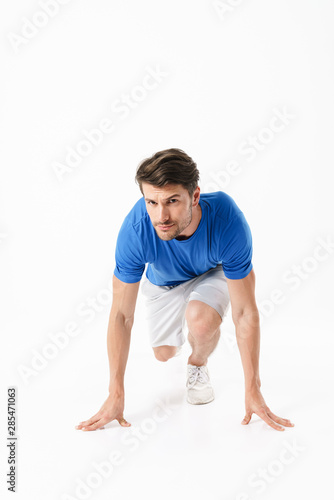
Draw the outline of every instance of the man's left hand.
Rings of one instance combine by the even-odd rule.
[[[246,414],[242,422],[243,425],[247,425],[250,421],[254,412],[257,415],[262,419],[270,426],[276,430],[282,431],[286,430],[281,426],[289,427],[293,427],[294,425],[290,420],[279,417],[272,412],[266,404],[262,395],[259,389],[255,389],[246,391],[245,403],[246,409]]]

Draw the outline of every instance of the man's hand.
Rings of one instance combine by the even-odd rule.
[[[260,390],[258,388],[246,391],[245,403],[246,409],[246,414],[242,422],[243,425],[247,425],[250,421],[253,413],[257,414],[261,418],[270,426],[275,429],[281,431],[286,430],[281,426],[283,425],[287,427],[293,427],[294,425],[290,420],[279,417],[272,413],[266,404]]]
[[[76,429],[86,431],[90,431],[98,429],[103,428],[105,424],[115,419],[118,421],[121,426],[126,427],[132,426],[123,418],[124,406],[124,395],[115,395],[110,393],[107,399],[104,403],[99,411],[92,417],[88,420],[81,422],[76,427]]]

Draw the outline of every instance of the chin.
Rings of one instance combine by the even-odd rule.
[[[174,235],[162,234],[157,233],[159,238],[164,241],[168,241],[174,239],[175,237]]]
[[[173,239],[178,236],[179,232],[180,231],[175,231],[172,233],[167,233],[161,232],[156,230],[156,232],[158,236],[161,240],[168,241]]]

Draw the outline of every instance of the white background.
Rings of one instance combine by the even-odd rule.
[[[233,500],[331,497],[333,429],[333,354],[333,245],[316,253],[319,239],[333,241],[333,40],[334,9],[331,0],[251,0],[222,2],[219,10],[212,0],[196,1],[72,0],[41,16],[43,2],[21,0],[1,5],[1,181],[0,190],[1,416],[1,496],[6,495],[7,451],[7,387],[17,387],[17,499],[59,499],[80,498],[130,500],[136,495],[147,498]],[[125,416],[141,434],[130,439],[130,431],[114,421],[102,431],[85,433],[74,430],[77,423],[95,414],[107,396],[108,372],[106,341],[116,238],[123,219],[141,194],[133,179],[138,163],[160,149],[180,147],[198,163],[203,191],[221,189],[231,195],[244,213],[253,233],[257,304],[262,312],[261,374],[263,394],[272,411],[295,422],[295,427],[280,434],[254,416],[249,426],[239,425],[244,415],[243,375],[230,314],[222,326],[221,340],[208,365],[216,396],[215,402],[201,407],[188,405],[185,398],[186,363],[191,349],[187,342],[180,356],[162,364],[155,359],[147,337],[142,299],[139,295],[125,380],[126,388]],[[70,147],[75,149],[84,138],[83,130],[90,131],[107,118],[114,122],[114,130],[59,179],[54,168],[55,162],[64,163]],[[78,329],[63,349],[48,350],[52,334],[63,332],[71,321]],[[276,108],[293,116],[280,132],[263,131],[271,122]],[[165,74],[153,90],[139,91],[149,67]],[[103,479],[94,466],[107,461],[117,449],[122,461]],[[239,149],[252,137],[264,138],[253,160]],[[112,109],[113,103],[132,93],[132,108],[122,114]],[[43,351],[55,357],[39,363],[39,369],[22,375]],[[238,174],[226,178],[227,164],[237,160]],[[267,301],[280,290],[280,304]],[[292,266],[301,266],[303,274],[298,279]],[[262,470],[267,470],[267,479],[258,480]],[[289,446],[297,447],[294,455],[287,451]],[[94,299],[99,311],[88,304]]]

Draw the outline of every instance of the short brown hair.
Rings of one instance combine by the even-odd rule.
[[[160,151],[140,163],[137,169],[135,179],[143,195],[142,182],[146,182],[155,186],[162,187],[168,184],[181,184],[189,193],[191,197],[198,185],[199,177],[199,172],[196,163],[181,149],[172,148],[166,150]]]

